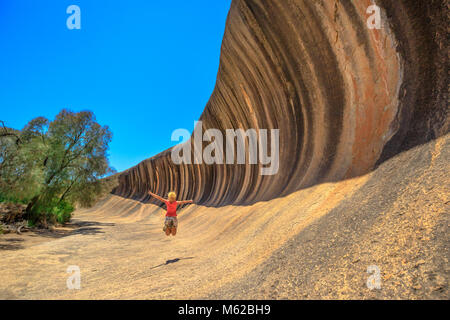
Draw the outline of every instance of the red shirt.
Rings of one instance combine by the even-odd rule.
[[[168,201],[165,201],[166,207],[167,207],[167,211],[166,216],[171,217],[176,217],[177,215],[176,213],[177,203],[176,201],[172,202]]]

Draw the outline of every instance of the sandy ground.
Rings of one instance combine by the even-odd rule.
[[[176,237],[166,237],[162,230],[163,210],[159,207],[111,195],[92,208],[76,211],[72,224],[51,232],[28,233],[21,235],[0,235],[0,299],[144,299],[245,298],[306,299],[311,298],[344,299],[427,298],[448,299],[448,260],[449,166],[450,135],[437,140],[410,150],[387,161],[369,174],[348,180],[317,185],[277,199],[248,206],[229,206],[214,208],[191,205],[182,209],[179,215],[179,231]],[[79,290],[67,288],[67,267],[77,265],[81,273],[81,286]],[[381,288],[370,290],[366,284],[368,278],[367,267],[375,265],[380,270]]]

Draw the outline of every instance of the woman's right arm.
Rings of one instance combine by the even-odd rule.
[[[150,191],[147,193],[149,194],[155,198],[165,203],[166,201],[167,203],[167,200],[155,194]]]

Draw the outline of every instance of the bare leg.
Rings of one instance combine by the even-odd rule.
[[[169,228],[167,227],[165,231],[166,236],[169,236],[171,233],[171,228]]]
[[[177,228],[175,227],[174,226],[171,230],[173,236],[175,236],[177,232]]]

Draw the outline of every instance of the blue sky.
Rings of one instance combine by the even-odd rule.
[[[66,1],[58,0],[1,0],[0,5],[0,118],[10,127],[21,129],[32,117],[43,116],[52,119],[64,107],[74,111],[89,110],[94,112],[99,123],[110,127],[114,135],[110,148],[110,164],[120,172],[175,144],[170,139],[172,131],[178,128],[185,128],[192,131],[194,121],[198,119],[214,88],[219,63],[220,47],[231,0],[154,1],[150,0],[111,1],[105,0]],[[69,30],[66,25],[68,5],[77,4],[81,10],[81,30]]]

